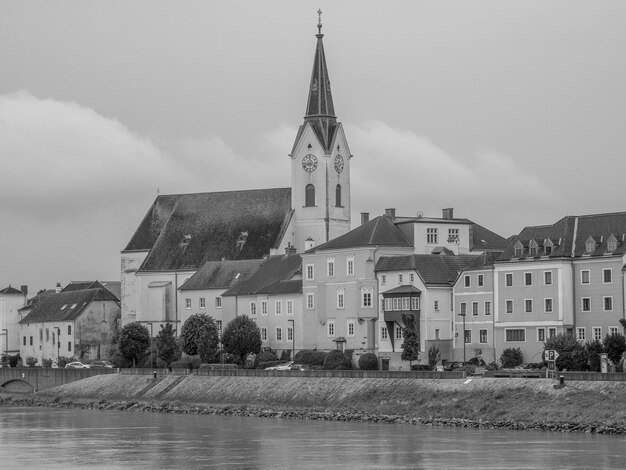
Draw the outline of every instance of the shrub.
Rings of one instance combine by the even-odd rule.
[[[562,333],[547,339],[544,343],[545,350],[556,350],[559,355],[556,361],[556,367],[560,370],[566,369],[569,370],[585,370],[587,366],[589,358],[589,354],[584,345],[575,339],[573,335],[563,334]]]
[[[261,368],[260,363],[270,362],[274,361],[278,361],[278,359],[274,353],[269,351],[264,351],[257,355],[255,359],[255,363],[254,364],[255,368]]]
[[[600,354],[604,353],[604,347],[601,341],[595,340],[586,343],[585,347],[588,353],[590,370],[596,372],[600,372],[601,368],[601,361]]]
[[[65,368],[65,367],[68,363],[73,362],[73,358],[69,357],[60,356],[57,361],[57,364],[59,368]]]
[[[291,350],[290,350],[287,349],[282,351],[280,359],[282,361],[287,361],[291,360]]]
[[[343,351],[339,350],[331,350],[326,356],[323,367],[326,370],[347,370],[351,369],[351,360],[345,355]]]
[[[358,361],[358,365],[360,369],[365,370],[378,370],[378,358],[375,354],[371,353],[365,353],[360,356]]]
[[[402,335],[404,340],[401,349],[402,347],[401,359],[404,361],[408,361],[411,366],[413,361],[415,361],[419,359],[420,346],[415,325],[416,322],[414,313],[409,312],[402,312],[402,319],[405,325],[405,326],[402,330]]]
[[[37,358],[30,356],[26,358],[26,363],[27,367],[34,367],[37,363]]]
[[[411,366],[411,370],[414,371],[431,371],[432,369],[430,365],[426,364],[415,364]]]
[[[522,364],[523,360],[523,356],[520,348],[506,348],[503,352],[500,358],[501,363],[503,368],[513,368],[518,366]]]
[[[42,367],[45,368],[50,368],[52,367],[53,361],[52,359],[42,359]]]
[[[430,370],[435,370],[436,366],[439,362],[441,359],[439,348],[437,344],[434,344],[429,348],[428,353],[428,364],[430,368]]]
[[[623,354],[626,350],[626,340],[623,334],[619,333],[614,333],[605,337],[603,345],[609,359],[616,365],[620,362]]]
[[[486,366],[486,364],[484,360],[480,358],[476,357],[472,357],[474,358],[470,358],[467,362],[468,365],[472,365],[476,367],[478,366],[479,367]]]
[[[240,367],[236,364],[230,363],[227,363],[223,364],[201,364],[199,368],[199,370],[220,370],[233,369],[237,369]]]
[[[18,352],[18,354],[17,354],[13,356],[9,356],[8,361],[11,368],[17,367],[18,363],[21,362],[21,357]]]
[[[301,350],[295,355],[294,362],[301,364],[307,365],[312,367],[315,366],[322,366],[324,365],[327,354],[326,352],[314,350]]]

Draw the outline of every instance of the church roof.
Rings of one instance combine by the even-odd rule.
[[[40,301],[33,305],[32,310],[19,322],[20,324],[57,321],[70,321],[74,320],[88,307],[91,302],[100,301],[111,301],[118,302],[117,298],[105,288],[95,288],[56,293],[43,297]]]
[[[326,250],[372,246],[389,246],[412,247],[411,243],[406,237],[404,233],[393,223],[389,217],[383,216],[379,216],[343,235],[311,249],[307,252],[315,252],[321,250]]]
[[[268,257],[263,263],[258,270],[247,279],[242,282],[237,284],[223,294],[223,296],[246,295],[273,295],[293,293],[302,293],[301,262],[301,255],[295,254],[290,255],[280,255]]]
[[[17,294],[24,295],[23,292],[9,285],[9,286],[0,290],[0,294],[8,295],[11,294]]]
[[[218,289],[226,289],[231,287],[238,283],[242,282],[258,270],[265,260],[260,259],[254,260],[236,260],[214,261],[208,261],[190,278],[180,287],[180,291],[191,290]]]
[[[270,249],[278,247],[292,216],[290,188],[250,190],[158,196],[124,251],[150,251],[139,271],[196,270],[207,261],[226,259],[257,259],[269,254]]]

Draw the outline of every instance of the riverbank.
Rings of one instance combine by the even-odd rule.
[[[542,379],[492,379],[484,378],[452,380],[318,378],[294,377],[220,377],[166,376],[155,379],[142,376],[102,375],[59,386],[34,395],[0,395],[0,406],[44,406],[196,414],[214,414],[276,418],[454,426],[493,429],[514,429],[613,434],[626,434],[626,382],[570,382],[562,389],[553,389],[554,381]]]

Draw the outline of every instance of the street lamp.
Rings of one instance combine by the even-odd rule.
[[[466,359],[466,339],[465,335],[466,333],[465,328],[466,312],[462,312],[458,315],[463,317],[463,329],[462,333],[463,349],[463,362],[465,365]]]
[[[60,327],[54,327],[57,331],[57,367],[59,363],[60,353],[59,355],[60,345]]]
[[[292,333],[292,361],[295,360],[295,320],[293,319],[286,320],[291,323]]]
[[[8,362],[8,329],[4,328],[3,330],[2,328],[2,333],[0,333],[0,337],[1,335],[5,336],[5,357]]]

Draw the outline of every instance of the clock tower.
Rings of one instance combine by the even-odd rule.
[[[294,214],[294,243],[298,253],[313,246],[317,246],[350,231],[350,161],[352,157],[341,124],[335,116],[330,83],[323,46],[321,28],[321,10],[320,17],[314,61],[304,122],[299,128],[291,154],[291,197]]]

